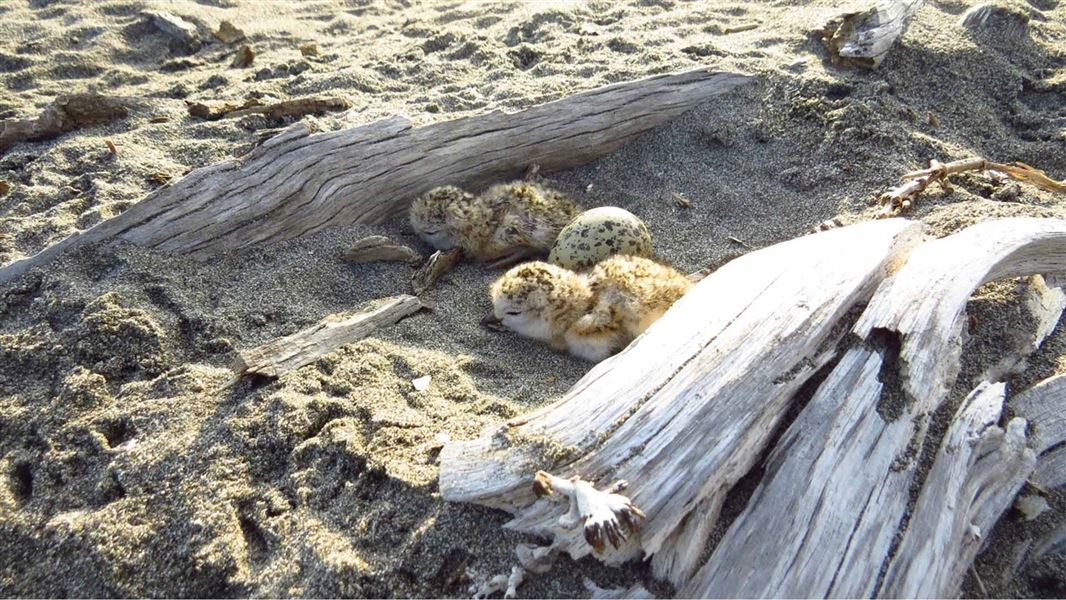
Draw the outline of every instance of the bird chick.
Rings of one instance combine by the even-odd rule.
[[[409,220],[412,227],[419,237],[438,250],[450,250],[457,247],[462,247],[464,251],[471,251],[484,244],[490,232],[486,231],[485,225],[493,220],[492,212],[484,202],[479,202],[475,196],[457,187],[448,185],[435,188],[418,197],[409,208]]]
[[[484,193],[476,197],[454,186],[443,186],[431,190],[417,199],[410,208],[409,216],[412,227],[422,239],[439,250],[446,250],[459,247],[470,257],[483,262],[493,261],[492,266],[499,266],[548,252],[560,230],[581,211],[576,205],[559,192],[528,182],[515,182],[491,187]]]
[[[526,337],[544,341],[557,349],[566,349],[573,355],[592,361],[599,361],[619,351],[642,333],[691,287],[692,282],[672,268],[641,257],[618,254],[603,261],[587,274],[579,274],[547,263],[535,262],[513,268],[496,281],[490,289],[495,318],[506,328]]]
[[[497,216],[496,226],[482,251],[485,256],[498,259],[512,255],[519,260],[540,254],[545,254],[550,250],[561,230],[581,212],[580,208],[561,192],[530,182],[518,181],[489,187],[480,197]]]

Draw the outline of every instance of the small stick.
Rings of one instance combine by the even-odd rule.
[[[727,27],[722,30],[722,34],[729,34],[747,31],[752,30],[758,28],[760,24],[757,22],[751,22],[749,23]]]
[[[1007,164],[991,162],[981,158],[971,158],[943,164],[934,159],[930,161],[930,168],[905,173],[901,178],[905,182],[883,194],[879,199],[883,206],[880,218],[892,216],[910,208],[914,199],[933,183],[938,182],[945,186],[949,175],[967,171],[989,170],[1003,173],[1016,180],[1031,184],[1042,190],[1059,193],[1066,193],[1066,182],[1055,181],[1042,171],[1021,162]]]
[[[732,242],[742,246],[743,247],[750,250],[753,249],[752,247],[741,240],[733,236],[729,236],[727,239]]]
[[[986,587],[978,572],[973,564],[971,564],[970,569],[981,592],[983,597],[987,598],[989,595]]]
[[[422,261],[422,256],[412,249],[404,245],[394,243],[388,238],[384,236],[370,236],[359,240],[341,258],[347,262],[360,263],[384,261],[388,262],[401,261],[416,264]]]

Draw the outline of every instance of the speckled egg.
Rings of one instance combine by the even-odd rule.
[[[581,213],[560,232],[550,252],[548,262],[576,271],[592,268],[599,261],[616,254],[623,254],[649,257],[652,253],[652,239],[647,227],[638,217],[623,209],[616,207],[599,207]]]

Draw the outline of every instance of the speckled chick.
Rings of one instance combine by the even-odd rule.
[[[561,229],[575,216],[580,213],[580,209],[561,193],[531,182],[515,182],[493,186],[477,197],[453,186],[444,186],[433,189],[415,200],[410,209],[409,216],[412,227],[424,241],[441,250],[461,247],[466,255],[476,260],[488,262],[493,261],[496,267],[548,252]]]
[[[641,257],[618,255],[601,262],[589,274],[579,274],[547,263],[535,262],[513,268],[494,283],[490,291],[494,307],[494,314],[503,326],[524,336],[548,342],[554,348],[567,350],[573,355],[592,361],[599,361],[621,350],[665,313],[667,309],[691,287],[692,283],[674,269]]]
[[[552,247],[560,231],[581,212],[580,208],[561,192],[531,182],[520,181],[492,186],[480,196],[497,216],[496,229],[481,252],[490,259],[500,258],[517,253],[524,257],[547,253]]]
[[[473,254],[481,247],[485,245],[493,233],[495,218],[492,211],[486,203],[480,201],[473,195],[457,187],[448,185],[435,188],[418,197],[412,204],[409,210],[409,220],[412,227],[419,237],[438,250],[449,250],[456,247],[462,247],[464,251]]]

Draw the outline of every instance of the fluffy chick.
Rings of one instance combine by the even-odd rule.
[[[415,232],[426,242],[438,250],[449,250],[456,247],[462,247],[464,251],[471,252],[484,244],[491,233],[486,226],[494,220],[492,212],[486,203],[480,201],[473,195],[457,187],[448,185],[435,188],[418,197],[409,208],[409,221]]]
[[[490,208],[497,217],[496,227],[483,249],[484,253],[494,259],[516,252],[524,256],[548,253],[561,230],[581,212],[579,207],[561,192],[531,182],[519,181],[490,187],[480,197]]]
[[[530,182],[515,182],[491,187],[484,193],[476,197],[454,186],[438,187],[419,197],[411,206],[409,216],[412,227],[423,240],[441,251],[461,246],[466,255],[480,261],[495,261],[498,266],[547,252],[562,228],[580,212],[579,208],[561,193]]]
[[[542,262],[529,263],[513,268],[497,280],[490,289],[495,318],[505,327],[521,335],[546,342],[556,349],[566,349],[573,355],[592,361],[599,361],[619,351],[642,333],[691,287],[692,282],[673,269],[641,257],[618,255],[602,261],[589,274],[580,274]]]

